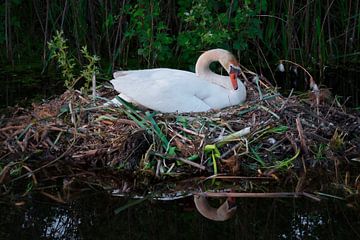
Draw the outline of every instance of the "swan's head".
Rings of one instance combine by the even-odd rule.
[[[240,76],[241,72],[240,64],[239,63],[236,59],[234,55],[228,51],[224,50],[223,51],[220,58],[219,59],[220,64],[225,68],[228,73],[230,77],[231,83],[234,90],[237,90],[238,88],[237,77]]]
[[[236,65],[230,64],[229,69],[229,74],[232,85],[235,91],[236,90],[238,89],[237,77],[240,76],[241,72],[241,69],[239,65]]]
[[[228,51],[223,49],[214,49],[206,51],[198,58],[195,68],[195,71],[198,76],[204,76],[208,75],[210,71],[209,67],[212,61],[213,62],[218,61],[228,73],[230,76],[231,83],[234,90],[238,89],[237,77],[239,77],[241,72],[239,63],[236,59],[234,55]]]

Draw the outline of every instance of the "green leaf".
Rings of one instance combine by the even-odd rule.
[[[171,156],[175,156],[176,154],[176,152],[177,148],[173,146],[171,148],[170,146],[167,152],[167,154]]]
[[[206,145],[204,149],[205,153],[210,153],[210,152],[214,154],[215,157],[220,158],[221,155],[219,150],[218,149],[215,144],[211,144],[213,145]]]
[[[195,160],[199,159],[199,155],[195,154],[191,156],[187,158],[187,159],[191,161],[195,161]]]
[[[211,154],[211,157],[213,166],[214,174],[216,175],[218,173],[216,160],[220,158],[221,155],[220,152],[216,146],[217,145],[211,144],[213,145],[206,145],[204,149],[205,153],[210,154]],[[212,182],[213,185],[215,181],[215,177]]]

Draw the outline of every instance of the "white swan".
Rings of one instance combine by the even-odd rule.
[[[237,208],[235,200],[231,198],[227,198],[227,199],[222,205],[217,208],[214,208],[209,205],[208,201],[205,196],[199,195],[194,195],[194,199],[195,205],[199,213],[200,213],[205,217],[211,220],[218,221],[225,221],[231,218],[236,212]]]
[[[222,49],[215,49],[204,52],[198,59],[195,67],[196,73],[181,70],[161,68],[142,70],[124,71],[114,72],[115,79],[111,80],[115,90],[119,92],[119,96],[132,103],[162,112],[204,112],[213,109],[218,109],[243,103],[246,98],[246,90],[244,84],[236,78],[240,73],[239,63],[231,53]],[[230,76],[224,76],[214,73],[209,69],[209,65],[215,61],[219,61],[222,66],[226,69]]]

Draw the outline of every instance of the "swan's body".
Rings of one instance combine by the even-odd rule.
[[[231,82],[229,76],[224,76],[213,73],[209,68],[210,63],[218,60],[229,73],[231,69],[238,69],[238,64],[232,54],[225,50],[219,49],[215,49],[203,53],[199,58],[196,65],[196,74],[191,72],[173,69],[163,68],[140,70],[114,72],[115,79],[111,81],[116,91],[121,92],[120,96],[126,100],[145,107],[162,112],[201,112],[208,111],[212,109],[219,109],[230,106],[239,104],[244,102],[246,98],[246,89],[242,82],[237,79],[237,75],[231,76]]]
[[[194,195],[194,199],[195,205],[198,211],[205,217],[211,220],[218,221],[225,221],[231,218],[236,212],[237,208],[235,204],[235,200],[230,199],[228,198],[222,205],[217,208],[214,208],[209,205],[208,201],[205,196],[198,195]]]

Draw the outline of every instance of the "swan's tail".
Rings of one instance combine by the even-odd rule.
[[[117,71],[113,73],[113,77],[116,78],[121,77],[127,75],[126,72],[127,71]]]

